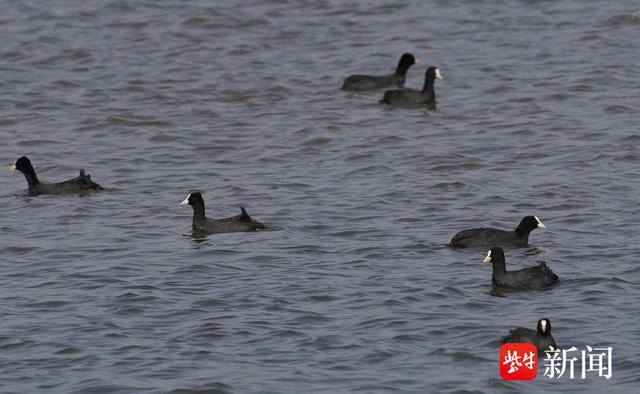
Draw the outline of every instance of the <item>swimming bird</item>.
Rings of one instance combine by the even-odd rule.
[[[41,182],[37,176],[33,167],[30,161],[26,156],[22,156],[9,168],[12,170],[17,170],[23,173],[27,181],[30,194],[35,195],[48,194],[85,193],[104,189],[100,185],[92,181],[90,175],[85,173],[84,169],[81,169],[78,176],[69,180],[57,183],[47,183]]]
[[[379,89],[387,88],[395,85],[400,88],[404,86],[407,70],[414,64],[420,64],[420,60],[414,57],[414,55],[410,53],[404,53],[401,57],[397,66],[395,73],[387,75],[378,76],[370,75],[351,75],[346,78],[341,89],[346,90],[357,91]]]
[[[504,252],[502,248],[498,247],[493,247],[488,252],[483,262],[492,264],[492,283],[496,286],[507,288],[520,289],[528,289],[539,290],[551,286],[559,281],[559,277],[543,262],[536,266],[513,271],[506,271]]]
[[[537,216],[525,216],[514,231],[509,231],[490,228],[474,228],[461,231],[454,235],[449,244],[452,247],[490,247],[494,245],[524,247],[528,245],[529,235],[535,228],[547,228]]]
[[[436,98],[434,86],[435,79],[443,79],[441,72],[437,67],[433,66],[427,69],[425,76],[425,81],[423,89],[421,91],[412,89],[405,89],[387,90],[384,94],[383,98],[379,101],[382,104],[401,107],[426,107],[429,109],[436,109]]]
[[[241,214],[232,217],[221,219],[210,219],[205,216],[205,208],[204,201],[200,192],[195,192],[188,195],[182,202],[180,206],[184,207],[188,205],[192,206],[194,211],[192,225],[193,229],[213,234],[214,233],[246,232],[264,229],[263,224],[251,218],[244,208],[241,207]]]
[[[501,343],[533,343],[539,351],[549,350],[550,345],[555,349],[557,349],[556,343],[551,333],[551,324],[549,319],[543,318],[538,321],[537,328],[536,330],[520,327],[515,328],[510,330],[508,335],[502,338],[501,339]]]

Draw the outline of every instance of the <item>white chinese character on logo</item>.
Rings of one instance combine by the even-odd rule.
[[[526,367],[531,370],[535,368],[534,353],[532,352],[528,352],[523,355],[523,361],[522,361],[525,366]]]
[[[566,370],[568,361],[570,365],[569,367],[570,379],[574,379],[574,362],[578,359],[574,357],[567,359],[567,353],[577,351],[577,348],[573,347],[566,349],[555,349],[550,345],[550,351],[545,351],[547,358],[545,358],[545,371],[543,376],[547,376],[550,378],[558,378],[562,377]],[[562,357],[559,357],[561,353]]]
[[[609,380],[612,376],[612,347],[604,348],[591,348],[590,346],[586,346],[589,353],[582,351],[582,372],[581,376],[584,380],[586,376],[586,372],[590,372],[597,371],[599,377],[604,377]],[[601,353],[593,354],[590,352],[595,351],[607,351]],[[606,356],[607,360],[607,366],[604,365],[603,360]],[[587,358],[589,362],[587,367]]]
[[[512,373],[518,371],[519,367],[523,364],[519,361],[521,357],[519,356],[517,351],[514,351],[513,354],[509,351],[508,351],[503,362],[503,365],[509,364],[510,370],[509,368],[508,373]]]

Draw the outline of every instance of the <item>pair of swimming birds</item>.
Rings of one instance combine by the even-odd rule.
[[[421,63],[412,53],[405,53],[401,57],[394,73],[385,75],[365,75],[361,74],[351,75],[346,78],[342,86],[342,90],[355,91],[362,91],[383,89],[396,86],[398,89],[387,90],[379,102],[387,105],[401,107],[426,107],[430,109],[435,109],[436,103],[435,86],[435,79],[443,79],[442,74],[438,67],[432,66],[427,68],[425,75],[425,81],[422,90],[409,89],[404,87],[407,72],[412,65]]]
[[[72,194],[85,194],[94,192],[104,190],[102,186],[93,181],[90,176],[82,169],[77,177],[64,181],[56,183],[49,183],[40,181],[34,169],[30,160],[25,156],[18,159],[10,168],[12,170],[17,170],[23,173],[28,183],[29,193],[33,195]],[[241,208],[241,214],[223,219],[210,219],[205,216],[205,210],[204,201],[200,192],[188,194],[186,199],[182,202],[181,206],[191,205],[194,211],[192,225],[193,229],[209,233],[244,232],[253,231],[264,229],[264,225],[250,217],[244,208]]]
[[[460,231],[451,239],[449,246],[456,248],[475,247],[490,247],[483,262],[492,264],[493,273],[492,278],[493,284],[502,288],[525,289],[543,289],[553,285],[559,281],[558,276],[543,262],[535,266],[513,271],[506,271],[504,251],[500,246],[507,247],[528,247],[529,235],[534,229],[547,227],[535,216],[525,216],[513,231],[490,228],[477,228]]]

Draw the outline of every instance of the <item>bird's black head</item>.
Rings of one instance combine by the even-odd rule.
[[[23,173],[29,185],[30,189],[40,182],[30,161],[26,156],[18,158],[15,164],[10,167],[11,170],[18,170]]]
[[[31,163],[29,159],[25,156],[22,156],[16,160],[15,164],[11,166],[12,171],[13,170],[18,170],[25,174],[32,172],[33,172],[33,168]]]
[[[551,332],[551,324],[549,320],[550,319],[545,318],[538,320],[537,328],[537,332],[541,335],[549,335]]]
[[[184,206],[188,205],[195,206],[195,205],[203,203],[203,199],[201,193],[199,192],[195,192],[190,194],[181,202],[180,206]]]
[[[439,79],[442,80],[443,78],[441,73],[438,67],[434,66],[432,66],[427,69],[426,74],[426,79],[429,80]]]
[[[415,64],[419,64],[420,63],[419,59],[415,58],[413,54],[407,53],[406,53],[401,56],[400,60],[396,69],[396,75],[404,76],[410,67]]]
[[[540,220],[537,216],[525,216],[521,221],[517,229],[519,231],[527,234],[537,228],[547,228]]]
[[[401,56],[400,60],[400,64],[409,66],[410,65],[416,64],[420,64],[420,60],[416,58],[413,54],[409,53],[405,53]]]
[[[485,263],[504,262],[504,253],[502,248],[498,247],[492,247],[488,252],[483,262]]]

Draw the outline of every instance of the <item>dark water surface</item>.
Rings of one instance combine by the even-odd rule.
[[[18,173],[2,171],[0,261],[0,392],[252,392],[392,392],[495,393],[586,392],[633,393],[640,387],[639,266],[640,63],[640,4],[636,1],[223,1],[6,1],[2,2],[0,21],[0,159],[7,167],[23,154],[31,158],[43,181],[68,179],[82,166],[109,191],[90,196],[26,196],[26,180]],[[498,338],[515,326],[533,327],[540,317],[549,317],[560,346],[613,346],[613,379],[504,381],[498,375]],[[548,229],[533,232],[529,249],[507,250],[507,265],[521,267],[546,261],[561,278],[560,285],[548,291],[490,295],[491,268],[482,264],[485,250],[450,250],[445,243],[459,229],[483,225],[512,228],[525,215],[539,215]],[[344,76],[357,72],[381,73],[393,69],[401,52],[412,51],[428,65],[439,65],[445,79],[436,83],[439,111],[393,110],[375,104],[383,92],[350,94],[338,90]],[[192,238],[190,210],[177,207],[188,191],[204,190],[209,217],[236,215],[240,205],[277,231]],[[407,86],[422,86],[425,65],[410,69]]]

